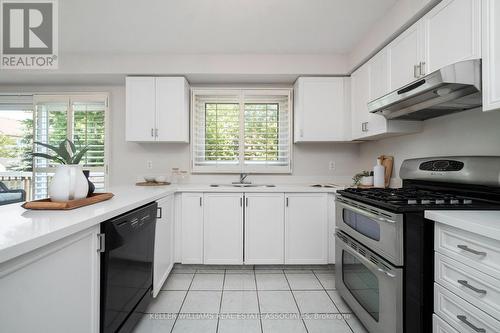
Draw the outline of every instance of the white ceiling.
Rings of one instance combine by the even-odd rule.
[[[60,53],[141,53],[145,54],[158,53],[241,53],[339,54],[349,52],[353,47],[371,27],[398,0],[150,0],[146,1],[128,0],[59,0],[59,8]]]

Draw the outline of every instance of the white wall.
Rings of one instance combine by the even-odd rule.
[[[184,170],[189,170],[190,164],[190,144],[152,143],[137,143],[125,141],[125,87],[113,87],[111,91],[111,128],[112,154],[110,169],[112,185],[135,183],[137,177],[147,174],[169,174],[172,167],[178,167]],[[358,160],[359,145],[349,143],[341,144],[315,143],[294,145],[293,171],[292,175],[250,175],[249,180],[255,182],[309,182],[322,181],[349,182]],[[238,180],[236,175],[215,175],[191,175],[189,182],[221,182]],[[332,172],[328,167],[331,160],[335,161],[336,169]],[[149,160],[153,162],[153,170],[148,170],[145,163]]]
[[[110,96],[110,127],[109,131],[110,139],[110,161],[109,166],[111,186],[115,185],[134,184],[138,178],[147,174],[162,175],[169,175],[172,167],[178,167],[189,172],[190,162],[190,144],[152,143],[137,143],[125,141],[125,86],[26,86],[0,86],[0,93],[36,92],[41,93],[84,92],[107,92]],[[308,182],[329,181],[349,183],[359,158],[359,145],[348,143],[342,144],[311,143],[294,145],[294,152],[293,171],[292,175],[272,175],[250,176],[249,180],[255,182]],[[221,182],[238,180],[236,175],[191,175],[189,181],[194,182]],[[329,170],[329,161],[334,161],[336,166],[334,171]],[[147,169],[146,161],[153,161],[153,169]]]
[[[401,163],[404,159],[421,157],[463,155],[495,155],[500,156],[500,112],[496,111],[486,112],[477,109],[469,111],[427,120],[421,133],[385,139],[375,142],[361,143],[359,166],[364,169],[370,169],[376,162],[376,158],[382,154],[395,156],[395,161],[393,177],[398,177],[399,170]]]

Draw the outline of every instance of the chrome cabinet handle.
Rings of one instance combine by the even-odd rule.
[[[154,137],[154,130],[155,129],[151,128],[151,137]]]
[[[243,205],[243,201],[242,203],[243,200],[244,199],[240,197],[240,207],[244,206]]]
[[[419,72],[420,76],[422,76],[426,75],[425,67],[426,63],[427,62],[420,62],[419,65]]]
[[[202,197],[200,197],[199,200],[199,205],[202,206]]]
[[[245,199],[245,204],[247,208],[249,203],[249,199],[247,196]]]
[[[458,283],[465,287],[470,289],[475,292],[480,294],[485,295],[487,294],[487,291],[483,289],[479,289],[469,284],[468,281],[464,280],[457,280]]]
[[[157,207],[157,218],[160,219],[162,218],[162,207]]]
[[[467,317],[464,315],[457,315],[457,319],[458,319],[468,326],[476,332],[480,333],[484,333],[487,331],[483,328],[479,328],[467,320]]]
[[[158,137],[158,128],[155,128],[155,137]]]
[[[466,251],[479,256],[486,256],[487,254],[486,252],[478,251],[470,248],[466,245],[461,245],[460,243],[457,247],[462,250]]]
[[[413,74],[414,74],[414,78],[418,78],[419,77],[418,75],[419,69],[419,65],[414,65],[414,69]]]

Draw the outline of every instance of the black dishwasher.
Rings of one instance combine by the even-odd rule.
[[[130,332],[133,328],[152,299],[153,267],[154,240],[157,209],[157,203],[151,203],[107,221],[101,224],[101,231],[104,235],[105,242],[104,251],[101,255],[101,302],[100,333]]]

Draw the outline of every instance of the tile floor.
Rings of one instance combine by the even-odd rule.
[[[152,303],[135,329],[135,333],[183,333],[187,332],[200,333],[362,333],[367,332],[341,298],[335,289],[334,265],[298,266],[225,266],[176,265],[158,296]]]

